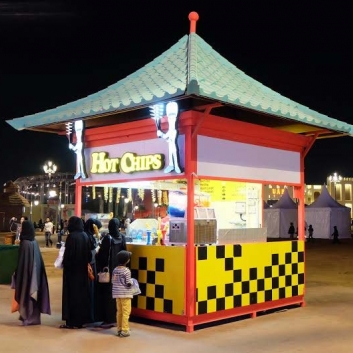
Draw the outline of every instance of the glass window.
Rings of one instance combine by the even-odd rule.
[[[346,184],[344,185],[345,191],[345,200],[352,200],[352,185],[350,184]]]
[[[335,199],[338,200],[342,200],[342,185],[340,184],[336,184],[335,187]]]

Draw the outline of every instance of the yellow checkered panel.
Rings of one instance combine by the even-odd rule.
[[[303,295],[304,291],[304,241],[282,241],[278,242],[211,246],[196,247],[196,286],[197,290],[196,301],[196,311],[197,315],[272,301],[280,299]]]
[[[179,315],[184,315],[184,294],[185,272],[185,247],[148,246],[128,244],[127,249],[132,252],[131,263],[131,267],[132,277],[137,279],[139,283],[141,291],[140,295],[133,297],[132,306],[141,309],[153,310],[154,312],[168,313]]]

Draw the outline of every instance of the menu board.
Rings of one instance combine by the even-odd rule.
[[[200,182],[200,191],[206,193],[210,194],[212,202],[221,201],[232,201],[236,200],[239,201],[246,201],[246,182],[223,181],[217,180],[213,180],[201,179]]]

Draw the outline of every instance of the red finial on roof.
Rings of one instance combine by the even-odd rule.
[[[196,31],[196,22],[198,21],[199,17],[198,13],[193,11],[192,13],[191,11],[188,17],[190,21],[190,33],[195,33]]]

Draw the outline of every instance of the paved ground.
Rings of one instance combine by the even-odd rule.
[[[132,336],[128,338],[119,338],[114,336],[115,330],[86,329],[80,330],[61,330],[57,328],[61,321],[61,271],[54,269],[52,265],[58,250],[43,248],[43,255],[48,273],[53,314],[50,316],[42,315],[42,326],[21,327],[16,315],[9,312],[11,293],[8,285],[0,285],[0,352],[21,352],[32,353],[44,348],[46,353],[57,352],[113,352],[125,350],[144,353],[204,352],[260,353],[284,353],[299,352],[324,353],[328,352],[349,353],[353,352],[353,240],[346,240],[343,244],[334,245],[328,242],[320,241],[307,245],[307,284],[306,307],[279,312],[256,318],[205,328],[190,334],[163,327],[157,327],[154,323],[145,324],[131,322]],[[42,245],[43,241],[39,235],[39,240]]]

